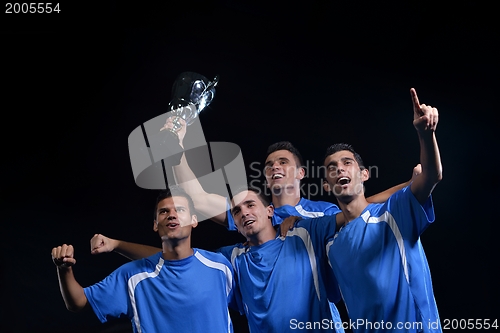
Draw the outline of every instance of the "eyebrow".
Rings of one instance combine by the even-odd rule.
[[[332,161],[326,165],[326,168],[329,168],[327,167],[334,165],[332,166],[336,166],[338,163],[338,161]],[[347,161],[345,160],[356,161],[352,158],[348,157],[344,157],[339,160],[341,161]]]
[[[289,159],[285,157],[280,157],[274,160],[269,160],[265,162],[265,164],[266,166],[271,164],[275,162],[273,161],[289,161]]]
[[[231,211],[234,216],[234,213],[240,210],[241,210],[241,205],[246,205],[250,203],[254,203],[257,201],[253,199],[248,199],[250,200],[247,200],[234,207]]]
[[[176,210],[181,209],[187,209],[186,206],[180,205],[176,206],[174,206],[175,211]],[[172,209],[168,207],[159,207],[158,210],[158,212]]]

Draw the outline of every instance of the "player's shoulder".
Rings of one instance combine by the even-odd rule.
[[[210,260],[219,262],[223,263],[227,263],[227,260],[223,254],[206,250],[195,248],[193,248],[195,256],[200,257],[204,257]]]
[[[410,185],[407,186],[397,191],[390,196],[385,203],[381,204],[382,209],[384,207],[388,209],[389,210],[391,210],[391,207],[402,203],[406,203],[416,199],[413,193],[412,193]]]
[[[409,187],[404,188],[399,190],[392,194],[385,202],[379,203],[370,203],[365,209],[361,216],[370,217],[377,217],[383,215],[387,213],[392,213],[396,210],[398,210],[401,205],[405,206],[404,202],[410,200],[413,195]]]
[[[299,207],[299,205],[304,209],[308,211],[313,211],[326,213],[324,214],[328,215],[332,215],[340,211],[339,207],[335,204],[330,202],[322,201],[315,201],[304,198],[301,198],[298,205]]]
[[[311,200],[305,198],[301,198],[299,202],[300,205],[304,207],[310,207],[314,208],[318,207],[328,208],[336,205],[330,202],[323,201],[319,201]]]
[[[325,227],[330,224],[333,226],[337,225],[336,224],[336,214],[332,214],[334,215],[326,215],[318,217],[310,218],[306,218],[299,220],[296,224],[296,228],[303,228],[307,229],[316,228],[321,225]]]

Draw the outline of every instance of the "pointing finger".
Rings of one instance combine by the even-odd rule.
[[[411,88],[410,91],[414,107],[415,107],[419,108],[420,106],[419,100],[415,89],[413,88]]]

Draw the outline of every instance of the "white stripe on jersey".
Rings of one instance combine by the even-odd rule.
[[[227,266],[222,263],[216,262],[209,259],[204,256],[199,252],[196,252],[195,255],[196,258],[205,265],[209,267],[221,270],[225,275],[226,277],[226,296],[228,296],[232,288],[232,273],[228,266]]]
[[[296,205],[295,208],[299,214],[300,214],[304,217],[309,218],[313,218],[320,217],[324,216],[324,212],[310,212],[305,210],[301,205]]]
[[[134,275],[129,278],[128,283],[128,290],[133,311],[135,317],[133,317],[138,333],[141,333],[142,331],[138,315],[137,310],[135,299],[135,289],[138,283],[147,278],[154,278],[158,276],[163,266],[164,262],[163,258],[161,256],[157,264],[154,272],[142,272]]]
[[[249,248],[247,247],[240,248],[238,247],[234,247],[231,254],[231,263],[234,269],[236,270],[235,259],[240,255],[246,252]]]
[[[386,222],[391,229],[396,239],[400,254],[404,271],[405,277],[408,283],[409,282],[406,253],[402,236],[398,226],[394,218],[390,212],[386,211],[379,217],[370,217],[370,213],[368,210],[363,214],[361,216],[366,223],[375,223]]]
[[[386,222],[389,226],[395,237],[399,250],[400,254],[405,277],[408,283],[409,282],[406,253],[402,236],[398,226],[393,216],[387,211],[379,217],[370,217],[370,211],[367,210],[364,214],[361,215],[362,219],[367,223],[375,223]],[[337,233],[332,241],[328,242],[326,248],[327,254],[329,259],[329,249],[337,237],[338,233]],[[330,259],[329,260],[330,267],[331,266]]]
[[[286,236],[297,236],[302,239],[307,250],[312,273],[315,287],[317,294],[319,300],[321,300],[319,288],[318,271],[316,262],[316,258],[309,232],[305,228],[297,227],[288,231]]]

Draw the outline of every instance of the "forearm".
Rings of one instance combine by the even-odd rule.
[[[75,278],[71,267],[66,268],[58,267],[57,270],[58,277],[61,294],[65,303],[66,307],[69,311],[76,312],[82,310],[86,306],[88,301],[86,297],[82,286],[77,282]]]
[[[386,190],[371,196],[366,199],[368,202],[373,203],[382,203],[388,200],[389,197],[396,192],[402,189],[410,184],[411,180],[392,187]]]
[[[435,133],[419,133],[420,151],[420,157],[422,168],[422,173],[412,184],[411,189],[418,201],[423,204],[427,199],[436,185],[442,178],[442,168],[440,155]]]
[[[173,167],[174,174],[176,179],[176,183],[185,191],[190,195],[193,200],[196,210],[205,216],[217,223],[227,227],[226,212],[226,199],[222,196],[215,194],[207,193],[201,185],[198,179],[188,165],[185,155],[183,155],[179,165]]]
[[[115,239],[116,243],[113,251],[129,259],[134,260],[145,258],[155,254],[163,250],[162,249],[146,245],[118,240]]]
[[[174,174],[176,183],[185,191],[190,195],[201,193],[205,192],[203,188],[199,182],[196,176],[188,164],[185,154],[183,154],[180,161],[178,165],[173,167]]]

